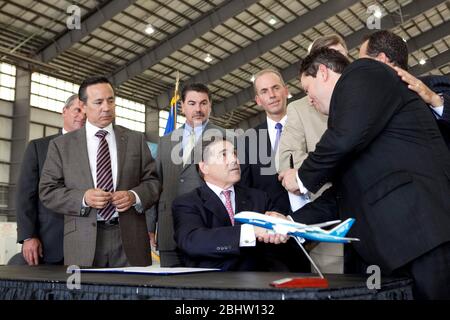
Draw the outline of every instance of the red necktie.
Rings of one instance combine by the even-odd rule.
[[[232,226],[233,224],[234,226],[234,214],[231,201],[231,197],[230,196],[232,191],[230,190],[225,190],[221,192],[225,197],[226,201],[225,203],[226,209],[230,218]]]

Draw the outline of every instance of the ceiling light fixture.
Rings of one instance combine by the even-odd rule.
[[[376,9],[374,13],[374,16],[379,19],[382,17],[382,13],[380,9]]]
[[[253,82],[255,81],[255,77],[253,74],[250,80],[252,81],[250,82]]]
[[[274,25],[278,22],[277,21],[274,17],[271,17],[268,22],[270,23],[268,24]]]
[[[423,58],[422,57],[419,61],[420,66],[421,65],[424,65],[426,62],[427,61]]]
[[[291,93],[289,93],[287,98],[289,99],[293,97]]]
[[[204,59],[205,62],[210,63],[211,63],[213,59],[210,54],[207,54],[205,58]]]
[[[152,26],[151,24],[148,24],[145,29],[145,33],[150,34],[154,33],[155,31],[155,30]]]

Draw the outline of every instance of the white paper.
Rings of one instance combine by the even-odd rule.
[[[289,192],[288,192],[291,209],[294,212],[299,209],[305,205],[310,202],[310,198],[309,198],[308,194],[301,195],[297,195],[293,193]]]
[[[145,267],[132,267],[110,268],[98,268],[80,269],[81,272],[97,272],[128,273],[151,274],[167,275],[174,274],[193,273],[215,271],[220,271],[220,269],[212,268],[192,268],[178,267],[172,268],[153,266],[149,266]]]

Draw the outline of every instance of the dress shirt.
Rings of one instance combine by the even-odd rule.
[[[275,127],[275,126],[277,123],[281,123],[283,127],[282,127],[284,130],[286,123],[287,119],[287,115],[286,115],[278,122],[276,122],[268,117],[267,116],[267,120],[268,132],[270,141],[272,148],[275,152],[279,150],[274,150],[277,132],[277,130]]]
[[[189,137],[193,129],[187,122],[185,122],[183,132],[182,145],[183,151],[188,141]],[[203,131],[206,126],[208,122],[209,121],[205,121],[201,126],[197,126],[194,128],[195,136],[195,143],[197,143],[197,142],[201,136]]]
[[[240,247],[245,247],[256,246],[256,239],[253,226],[249,224],[241,224],[240,243]],[[221,192],[225,190],[211,183],[206,182],[207,186],[217,195],[226,208],[226,200],[224,194]],[[230,196],[233,211],[236,215],[235,194],[234,186],[229,187],[231,188],[225,189],[231,191]]]
[[[99,128],[93,125],[87,120],[85,125],[86,133],[87,148],[88,152],[89,164],[94,185],[95,189],[97,186],[97,153],[100,139],[94,135],[100,130],[104,130],[108,132],[105,138],[108,144],[109,151],[110,155],[113,180],[113,186],[115,191],[117,187],[118,164],[117,155],[117,148],[116,139],[112,124],[110,124],[104,128]],[[135,191],[129,190],[135,195],[136,199],[135,207],[138,211],[142,211],[140,198]],[[116,211],[112,217],[113,218],[118,217],[119,213]],[[97,214],[97,220],[105,220]],[[83,196],[83,206],[86,207],[87,206]]]

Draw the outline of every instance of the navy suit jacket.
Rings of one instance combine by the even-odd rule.
[[[289,197],[287,192],[278,180],[278,174],[275,167],[275,162],[272,148],[268,133],[268,128],[267,121],[264,122],[253,129],[256,130],[256,142],[252,141],[249,141],[249,135],[242,137],[245,141],[245,159],[242,159],[241,164],[241,180],[238,184],[245,186],[265,191],[269,196],[273,202],[275,210],[286,215],[291,212],[290,207]],[[269,163],[263,163],[262,157],[266,157],[266,160],[270,159]],[[267,170],[269,174],[264,174],[263,170]],[[264,150],[260,150],[262,146]]]
[[[219,268],[223,270],[236,271],[248,271],[253,270],[266,271],[270,269],[264,251],[264,243],[259,243],[254,247],[239,247],[241,226],[237,221],[233,227],[225,207],[219,197],[205,184],[191,192],[178,197],[173,203],[172,210],[174,219],[175,239],[179,248],[183,255],[185,266],[192,267]],[[272,204],[266,193],[258,190],[235,185],[235,193],[236,213],[247,210],[256,211],[262,213],[272,209]]]
[[[43,262],[52,263],[63,261],[63,239],[64,217],[44,207],[39,198],[39,182],[43,166],[46,159],[49,143],[53,139],[59,135],[50,136],[30,141],[24,155],[17,187],[16,197],[16,212],[18,237],[17,241],[22,244],[25,239],[36,237],[40,239],[43,247]]]

